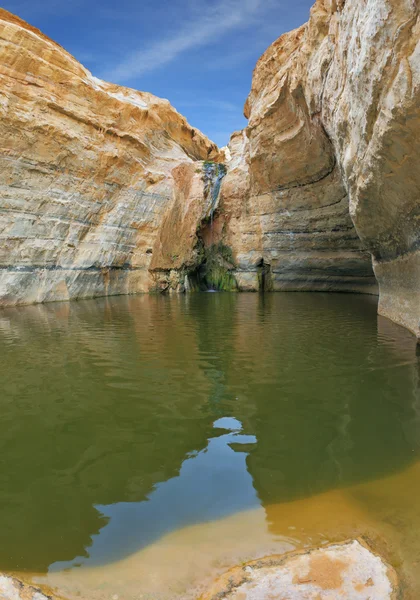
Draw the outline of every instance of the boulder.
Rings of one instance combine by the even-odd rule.
[[[335,544],[299,552],[294,552],[281,556],[272,556],[251,562],[231,570],[220,579],[201,600],[261,600],[396,600],[398,596],[397,576],[393,568],[376,555],[361,541],[353,540],[339,544]]]

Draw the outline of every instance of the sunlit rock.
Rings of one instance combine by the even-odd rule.
[[[222,598],[229,600],[266,600],[270,598],[281,600],[396,600],[398,590],[396,572],[378,556],[374,554],[364,545],[356,540],[302,552],[264,558],[233,569],[220,579],[209,593],[204,596],[201,600],[215,600]]]
[[[205,203],[202,180],[203,161],[225,158],[207,138],[192,127],[167,101],[148,94],[106,83],[94,77],[66,51],[36,29],[0,8],[0,239],[0,306],[147,291],[155,287],[154,268],[174,269],[190,259],[196,240],[195,231]],[[180,203],[184,212],[179,223],[173,223],[169,240],[162,240],[161,230],[167,216],[174,213]],[[189,199],[198,203],[184,221]],[[162,256],[162,245],[169,250]],[[180,249],[174,247],[181,240]]]
[[[238,289],[351,291],[373,293],[380,292],[379,312],[420,335],[420,171],[418,167],[420,152],[420,5],[410,0],[367,0],[363,3],[340,0],[317,0],[305,25],[278,38],[258,61],[245,110],[249,123],[244,131],[233,134],[228,150],[221,152],[163,99],[97,80],[62,48],[31,26],[0,8],[0,137],[0,304],[4,305],[147,291],[184,291],[191,288],[185,276],[199,265],[201,248],[221,243],[232,250],[235,285]],[[220,197],[209,205],[203,174],[207,161],[229,164]],[[202,227],[210,214],[211,227]]]
[[[307,24],[280,37],[258,61],[245,111],[249,124],[244,133],[245,147],[238,144],[239,137],[236,133],[229,144],[235,166],[227,176],[223,192],[227,236],[238,258],[239,276],[245,290],[258,284],[256,273],[261,266],[269,265],[273,289],[318,289],[374,292],[375,288],[368,252],[373,256],[373,265],[380,291],[379,312],[420,335],[420,168],[420,5],[409,0],[368,0],[364,2],[316,0]]]
[[[362,242],[373,255],[375,272],[380,288],[379,312],[420,335],[420,168],[420,4],[409,0],[368,0],[363,3],[346,2],[325,4],[323,11],[321,1],[315,5],[309,26],[312,39],[321,38],[321,29],[325,31],[325,37],[309,60],[308,81],[313,111],[321,110],[323,124],[332,140],[350,198],[350,213]],[[310,79],[314,64],[319,65],[320,81]],[[325,65],[321,76],[321,65]]]
[[[305,41],[307,25],[283,36],[273,44],[259,60],[254,72],[252,88],[244,110],[250,124],[245,130],[232,136],[229,147],[232,157],[222,191],[223,218],[226,222],[226,238],[237,256],[239,286],[245,290],[262,288],[261,273],[266,273],[265,289],[290,291],[307,290],[377,292],[370,256],[354,228],[349,212],[349,198],[336,158],[333,144],[326,132],[320,116],[312,114],[304,93],[303,81],[295,81],[300,57],[307,64],[302,48]]]
[[[54,600],[53,596],[44,594],[41,590],[26,584],[19,580],[10,576],[0,575],[0,600]]]

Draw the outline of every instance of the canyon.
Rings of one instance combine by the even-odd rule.
[[[258,61],[244,112],[249,122],[244,131],[233,133],[227,150],[220,150],[183,118],[166,100],[98,80],[61,47],[34,28],[4,10],[0,10],[0,125],[2,137],[0,156],[0,306],[119,294],[179,291],[205,287],[245,291],[335,291],[379,294],[379,312],[420,336],[420,172],[418,168],[420,153],[420,7],[412,0],[366,0],[361,4],[336,0],[317,0],[305,25],[278,38]]]

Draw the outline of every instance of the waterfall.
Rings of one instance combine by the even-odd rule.
[[[202,244],[200,257],[201,261],[199,272],[202,288],[209,292],[224,291],[232,291],[237,289],[236,281],[231,272],[234,268],[234,264],[230,249],[223,245],[220,233],[215,237],[213,227],[214,217],[219,205],[222,181],[227,172],[226,165],[210,161],[205,161],[203,165],[204,199],[204,206],[199,236]]]
[[[211,162],[206,162],[203,164],[204,180],[204,196],[206,201],[205,218],[210,218],[211,224],[213,223],[213,216],[218,204],[220,193],[222,180],[226,174],[226,168],[224,164]]]

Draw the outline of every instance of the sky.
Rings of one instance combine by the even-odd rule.
[[[307,20],[313,0],[3,0],[1,6],[37,27],[64,47],[97,77],[166,98],[187,118],[191,125],[199,129],[220,146],[226,145],[231,133],[246,126],[246,120],[243,116],[243,107],[251,86],[252,72],[257,60],[269,45],[283,33],[301,25]]]

